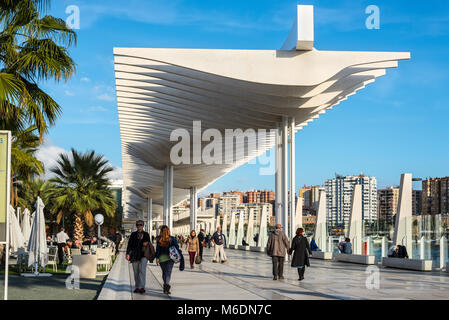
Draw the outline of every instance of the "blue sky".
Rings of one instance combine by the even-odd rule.
[[[400,173],[409,172],[418,177],[448,176],[449,142],[449,1],[372,0],[368,1],[338,0],[292,1],[288,0],[256,1],[249,0],[241,1],[165,1],[144,0],[136,1],[53,1],[51,14],[66,19],[66,6],[77,5],[80,9],[80,28],[78,32],[78,45],[70,51],[77,64],[77,74],[67,83],[49,83],[44,86],[63,107],[63,116],[50,131],[40,156],[47,163],[51,163],[57,152],[74,148],[81,151],[94,150],[108,158],[116,168],[119,177],[121,164],[120,135],[115,97],[112,47],[230,48],[237,49],[279,49],[288,34],[295,14],[295,4],[313,4],[315,8],[315,47],[320,50],[389,51],[411,51],[411,61],[400,62],[399,68],[388,71],[386,75],[356,94],[297,133],[296,140],[296,185],[321,184],[336,173],[348,175],[362,173],[377,177],[379,187],[399,184]],[[257,165],[245,165],[230,173],[209,187],[207,191],[224,191],[230,189],[274,188],[274,176],[259,176]],[[380,30],[367,30],[365,8],[373,4],[380,8]]]

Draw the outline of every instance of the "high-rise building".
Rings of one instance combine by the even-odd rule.
[[[249,191],[245,193],[244,199],[244,203],[272,203],[273,205],[274,199],[274,193],[273,191],[261,190],[254,191]]]
[[[433,215],[438,214],[449,214],[449,177],[445,177],[443,178],[429,178],[422,181],[422,214],[429,214]]]
[[[380,220],[385,221],[392,222],[393,218],[397,211],[399,195],[399,187],[389,187],[385,189],[378,189],[378,216]]]
[[[303,206],[303,211],[306,213],[310,213],[315,215],[318,208],[319,200],[319,196],[320,190],[323,188],[320,186],[305,186],[304,184],[303,188],[299,189],[299,197],[301,197],[304,199]]]
[[[244,201],[244,193],[240,191],[230,191],[226,192],[223,192],[223,196],[234,195],[238,195],[239,197],[240,204],[241,203],[245,202]]]
[[[420,190],[413,190],[412,197],[412,215],[416,215],[415,216],[423,214],[422,213],[422,191]]]
[[[221,215],[229,214],[236,211],[238,206],[241,204],[241,199],[240,195],[236,194],[231,194],[229,195],[224,195],[219,198],[218,207],[218,213]]]
[[[332,179],[327,179],[325,182],[327,219],[330,224],[341,224],[349,222],[354,185],[358,184],[362,185],[362,219],[366,221],[373,221],[377,219],[377,182],[375,177],[370,177],[362,175],[356,176],[344,176],[338,175]]]

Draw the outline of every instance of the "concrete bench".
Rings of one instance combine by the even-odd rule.
[[[249,251],[250,249],[250,247],[248,246],[239,245],[238,248],[240,250]]]
[[[327,260],[331,260],[333,256],[333,254],[334,253],[330,252],[312,251],[312,255],[311,258],[316,259]]]
[[[265,252],[265,247],[261,248],[263,247],[252,246],[248,248],[250,249],[248,250],[255,252]]]
[[[334,252],[333,257],[335,261],[352,263],[370,265],[376,264],[378,258],[374,255],[367,255],[351,254],[335,253]]]
[[[432,271],[433,260],[408,259],[404,258],[387,257],[383,257],[385,258],[382,258],[382,266],[384,267],[388,267],[402,269],[421,271]]]
[[[238,245],[228,245],[229,250],[230,249],[234,249],[237,250],[238,249]]]

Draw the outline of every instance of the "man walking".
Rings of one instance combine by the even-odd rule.
[[[115,253],[118,254],[119,252],[119,246],[121,242],[122,238],[118,230],[117,230],[115,234],[114,240],[115,248]]]
[[[66,235],[65,230],[62,226],[60,229],[60,232],[56,235],[58,250],[58,256],[59,264],[62,265],[64,260],[64,249],[66,245],[66,241],[70,239],[69,238],[67,234]]]
[[[214,243],[215,247],[213,262],[216,263],[221,260],[221,264],[227,261],[226,255],[224,249],[225,244],[226,246],[226,239],[225,235],[221,233],[221,227],[218,227],[216,232],[213,234],[212,239],[211,241]]]
[[[279,278],[280,280],[284,279],[283,274],[283,268],[286,254],[289,248],[289,243],[288,239],[286,235],[282,230],[282,226],[278,223],[275,227],[275,231],[271,233],[268,240],[267,245],[266,251],[268,255],[272,257],[273,269],[273,280],[277,280]]]
[[[201,257],[201,261],[203,258],[203,248],[205,244],[205,234],[204,229],[200,229],[200,233],[198,234],[199,246],[199,256]]]

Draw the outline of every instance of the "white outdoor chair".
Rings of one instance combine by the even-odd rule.
[[[58,254],[58,248],[56,247],[51,247],[49,248],[48,249],[48,261],[47,265],[51,265],[52,267],[53,272],[57,272]]]
[[[72,258],[74,255],[81,255],[81,249],[77,248],[72,248],[70,249],[71,253]]]
[[[99,266],[105,266],[107,271],[109,271],[111,266],[111,257],[109,253],[109,250],[104,248],[98,248],[96,252],[97,258],[97,270]]]

